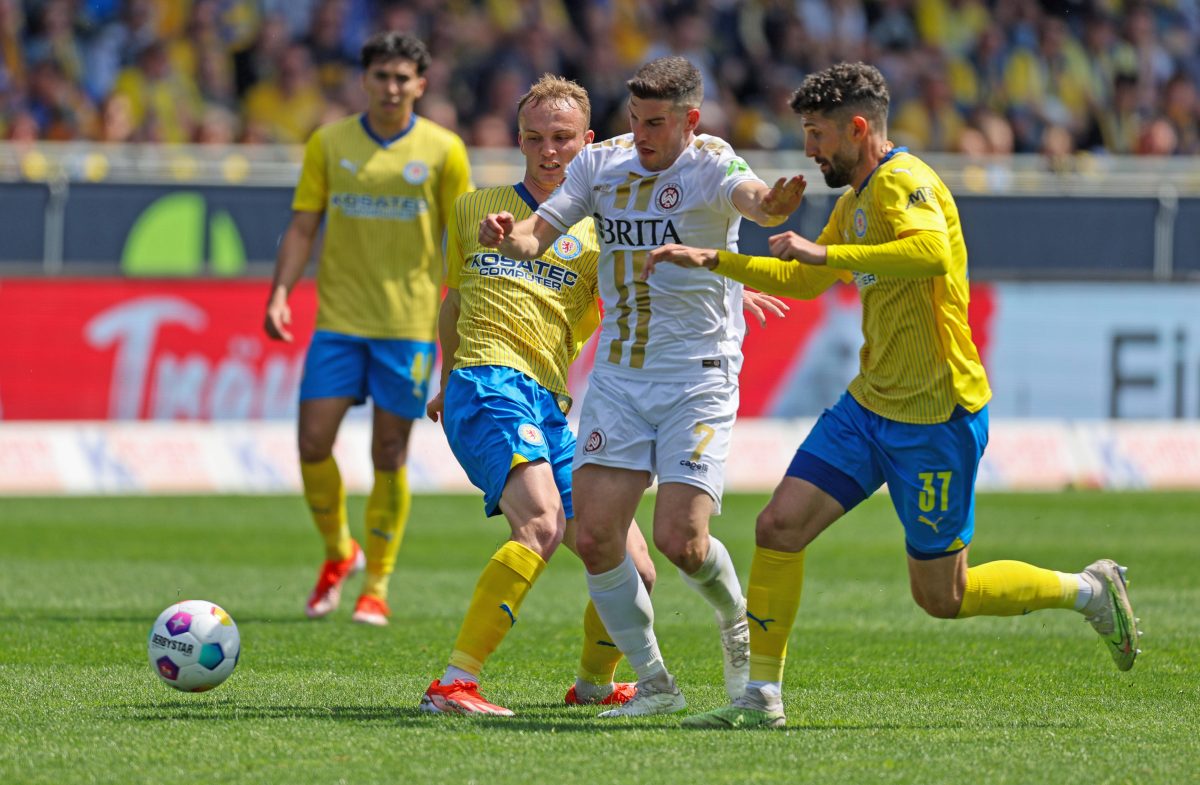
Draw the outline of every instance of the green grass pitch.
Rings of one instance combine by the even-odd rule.
[[[874,497],[826,533],[809,550],[802,607],[792,635],[785,689],[788,727],[780,732],[684,732],[675,718],[598,722],[595,709],[560,705],[577,663],[586,592],[581,564],[563,549],[528,598],[517,624],[484,672],[484,693],[518,714],[510,719],[425,716],[414,708],[427,683],[442,671],[479,570],[506,535],[503,522],[483,520],[475,497],[418,496],[391,589],[393,624],[382,631],[349,623],[356,583],[333,618],[310,623],[301,611],[322,552],[301,500],[294,497],[0,499],[0,783],[549,783],[1056,783],[1181,783],[1200,781],[1200,494],[1082,494],[980,496],[973,562],[1010,557],[1069,571],[1105,555],[1129,566],[1134,609],[1142,619],[1144,653],[1131,673],[1118,673],[1097,637],[1077,614],[1052,610],[1021,618],[943,621],[925,617],[908,596],[901,530],[885,497]],[[167,604],[186,598],[210,599],[227,608],[239,625],[244,649],[239,667],[225,685],[200,696],[177,693],[162,685],[147,664],[145,641],[150,623]],[[710,612],[660,558],[655,600],[659,642],[694,711],[724,703],[717,635]],[[760,496],[732,496],[714,525],[746,580]],[[360,533],[362,499],[353,499],[352,529]]]

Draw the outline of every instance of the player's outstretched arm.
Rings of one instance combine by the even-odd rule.
[[[480,224],[478,238],[480,244],[486,247],[496,249],[509,258],[525,260],[538,258],[562,232],[536,214],[517,223],[509,211],[486,215]]]
[[[291,322],[291,313],[288,299],[291,291],[302,276],[309,260],[315,238],[320,226],[323,214],[319,212],[294,211],[280,243],[264,322],[264,330],[271,339],[292,342],[293,336],[289,329]]]
[[[853,276],[848,272],[786,261],[775,257],[761,257],[708,249],[699,249],[676,244],[667,244],[648,253],[643,279],[648,278],[658,264],[666,262],[687,268],[705,268],[772,295],[812,300],[839,280],[848,280]]]
[[[806,181],[802,175],[797,175],[790,178],[779,178],[773,186],[768,187],[763,183],[755,181],[747,181],[738,185],[733,192],[732,197],[734,205],[743,216],[762,226],[770,227],[779,225],[799,207],[806,187]]]

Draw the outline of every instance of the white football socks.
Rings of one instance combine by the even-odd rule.
[[[452,665],[448,665],[444,674],[440,681],[441,684],[446,685],[450,684],[457,680],[468,682],[478,683],[478,676],[467,671]]]
[[[1094,585],[1090,576],[1086,573],[1081,572],[1074,574],[1078,581],[1078,593],[1074,605],[1074,609],[1082,613],[1086,613],[1086,609],[1089,604],[1097,592],[1103,588]]]
[[[597,685],[583,679],[577,677],[575,681],[576,697],[583,702],[598,702],[608,697],[614,691],[615,685],[611,683],[604,685]]]
[[[598,574],[586,574],[589,593],[599,615],[613,641],[624,655],[640,680],[652,679],[666,671],[653,629],[654,614],[649,595],[630,557],[627,553],[622,563],[612,570]]]
[[[699,569],[690,576],[680,570],[683,580],[706,600],[716,613],[722,629],[727,628],[739,620],[744,615],[745,607],[744,597],[730,556],[725,546],[717,539],[709,535],[707,556]]]

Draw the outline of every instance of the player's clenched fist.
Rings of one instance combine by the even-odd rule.
[[[825,248],[791,231],[770,236],[767,243],[773,257],[785,260],[793,260],[808,264],[819,265],[825,264],[826,254]]]
[[[714,269],[717,264],[717,251],[713,249],[702,249],[673,243],[660,246],[649,253],[641,275],[641,280],[648,280],[658,263],[672,263],[685,268],[701,268]]]
[[[478,240],[481,245],[491,248],[498,248],[501,242],[512,233],[514,218],[510,212],[502,212],[493,214],[489,214],[480,222]]]

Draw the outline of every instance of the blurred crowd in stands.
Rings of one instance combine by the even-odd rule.
[[[512,0],[0,0],[0,139],[232,143],[301,143],[314,126],[364,108],[357,59],[362,40],[378,28],[412,32],[427,42],[435,58],[418,112],[459,132],[472,147],[514,145],[516,99],[544,71],[573,77],[590,91],[598,137],[626,131],[624,82],[640,63],[662,54],[682,54],[702,68],[706,89],[702,129],[723,136],[739,148],[802,149],[803,131],[787,102],[805,74],[840,60],[863,60],[880,66],[892,86],[891,137],[917,151],[960,152],[976,155],[1039,152],[1052,158],[1080,151],[1159,155],[1200,154],[1200,0]]]

